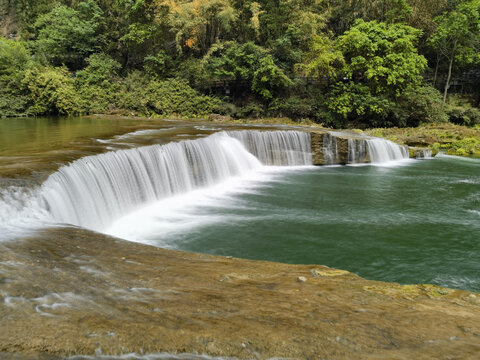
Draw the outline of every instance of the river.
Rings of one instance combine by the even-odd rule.
[[[439,155],[433,159],[388,161],[369,165],[328,166],[316,167],[310,165],[306,133],[285,127],[204,124],[195,122],[102,118],[77,118],[73,119],[0,119],[0,241],[11,241],[46,227],[56,227],[60,223],[72,224],[137,242],[186,251],[299,264],[321,264],[350,271],[369,279],[406,283],[429,283],[480,292],[480,160]],[[268,150],[273,147],[289,148],[276,159]],[[103,169],[101,175],[91,172],[92,168]],[[137,165],[156,164],[152,167]]]

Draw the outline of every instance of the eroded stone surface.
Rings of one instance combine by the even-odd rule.
[[[47,230],[31,239],[0,244],[0,354],[13,354],[17,357],[62,357],[73,354],[94,355],[100,348],[104,354],[173,352],[204,353],[214,356],[234,356],[242,359],[280,357],[299,359],[331,358],[336,359],[475,359],[480,351],[480,307],[478,294],[428,285],[401,285],[365,280],[351,273],[317,265],[291,265],[171,251],[124,241],[79,229],[63,228]],[[298,277],[304,277],[308,281],[296,282]]]

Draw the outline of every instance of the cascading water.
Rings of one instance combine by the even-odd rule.
[[[217,133],[203,139],[117,151],[83,158],[61,168],[43,184],[40,192],[44,207],[57,222],[73,224],[95,230],[102,230],[111,224],[113,220],[146,204],[171,196],[187,192],[202,187],[208,187],[228,178],[242,174],[265,165],[311,165],[309,134],[301,132],[269,132],[241,131],[243,132]],[[241,144],[246,144],[261,162]]]
[[[431,159],[432,157],[432,150],[427,149],[423,149],[419,151],[417,151],[416,155],[416,159]]]
[[[280,166],[312,165],[311,133],[299,131],[231,131],[216,133],[206,138],[111,152],[83,158],[61,168],[49,177],[37,191],[30,191],[18,201],[11,200],[8,192],[0,197],[0,201],[8,206],[2,206],[0,217],[4,223],[11,223],[9,214],[14,210],[23,219],[38,218],[42,222],[49,221],[72,224],[99,231],[109,227],[117,219],[141,207],[159,200],[188,192],[195,189],[209,187],[232,177],[241,175],[266,165]],[[348,141],[348,163],[369,162],[378,163],[408,158],[408,149],[383,139],[359,138]],[[338,163],[339,152],[336,136],[326,133],[323,139],[323,152],[328,164]],[[12,199],[19,197],[12,193]]]
[[[348,156],[347,163],[352,164],[363,163],[368,162],[367,142],[363,139],[348,139]]]
[[[247,150],[257,157],[264,165],[285,166],[312,165],[311,142],[310,133],[306,132],[294,131],[232,131],[227,134],[237,139],[245,146]]]
[[[387,140],[378,138],[366,139],[370,161],[372,163],[386,163],[400,160],[409,158],[409,151],[407,146],[403,146],[399,145]]]
[[[347,139],[348,149],[347,163],[350,164],[369,163],[378,164],[382,164],[400,161],[409,158],[409,150],[408,146],[399,145],[385,139],[369,137],[361,137],[359,134],[355,137]]]
[[[333,136],[329,133],[325,133],[323,136],[323,150],[325,162],[326,165],[337,164],[338,162],[338,154],[337,137]]]

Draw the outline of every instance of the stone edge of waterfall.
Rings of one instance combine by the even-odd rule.
[[[312,157],[314,165],[328,165],[369,164],[376,165],[391,164],[409,159],[428,159],[436,155],[429,148],[413,148],[406,145],[401,145],[385,139],[366,135],[352,131],[335,131],[323,130],[321,131],[311,131],[311,135]]]

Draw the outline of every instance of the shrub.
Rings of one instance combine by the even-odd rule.
[[[448,103],[447,107],[447,111],[448,117],[450,122],[460,125],[470,126],[474,126],[480,124],[480,111],[476,108],[472,106],[469,102],[464,99],[455,96],[451,96]]]
[[[162,78],[166,76],[173,65],[173,59],[162,50],[161,50],[155,54],[146,56],[144,59],[144,70],[149,76]]]
[[[22,115],[26,114],[28,100],[21,91],[22,83],[26,69],[30,68],[34,65],[31,56],[24,43],[5,39],[0,36],[0,117],[6,117]]]
[[[248,104],[240,107],[239,107],[237,112],[233,116],[240,119],[251,118],[259,118],[265,115],[265,111],[262,105],[254,102],[248,102]]]
[[[103,112],[114,104],[118,89],[117,76],[121,66],[117,61],[104,54],[93,54],[86,60],[88,64],[83,70],[77,72],[76,77],[76,82],[77,88],[84,102],[88,104],[89,112]]]
[[[13,117],[23,115],[31,115],[27,112],[28,102],[28,97],[16,94],[0,94],[0,117]]]
[[[285,99],[283,98],[275,98],[270,105],[269,110],[271,112],[276,116],[284,117],[285,116],[295,120],[308,118],[313,119],[316,117],[315,110],[315,103],[314,99],[312,99],[301,97],[293,96]]]
[[[186,81],[174,79],[169,79],[164,81],[160,81],[154,80],[150,82],[145,90],[142,102],[143,112],[147,114],[152,113],[163,115],[171,115],[176,114],[191,117],[206,115],[214,112],[220,104],[220,100],[214,97],[200,94],[199,92],[190,87]]]
[[[397,119],[395,122],[402,126],[413,126],[415,127],[424,124],[438,122],[447,122],[448,118],[440,92],[431,86],[425,85],[414,89],[408,89],[398,101],[393,113]]]
[[[74,84],[74,80],[69,72],[64,68],[58,68],[46,67],[26,71],[25,76],[22,82],[22,85],[27,94],[28,104],[27,113],[34,115],[73,115],[85,112],[85,104],[76,91]]]
[[[132,110],[139,112],[144,112],[143,97],[149,81],[145,75],[139,71],[133,71],[120,81],[119,86],[116,97],[116,106],[121,109],[125,109]]]

